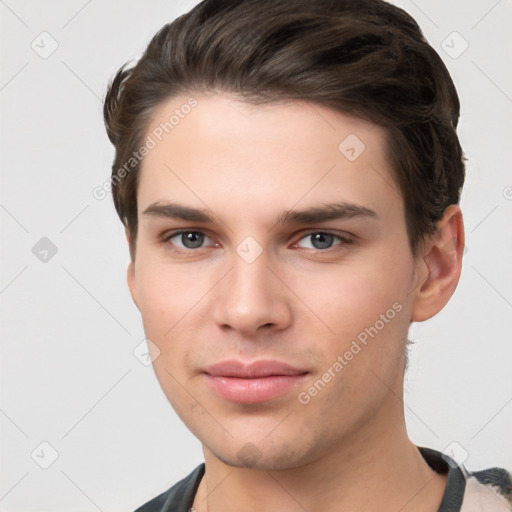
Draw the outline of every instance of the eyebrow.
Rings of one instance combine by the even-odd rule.
[[[290,224],[312,224],[341,219],[345,219],[357,217],[378,218],[377,212],[360,205],[344,202],[337,202],[311,208],[300,210],[290,210],[284,211],[278,215],[276,223],[281,225]],[[192,208],[176,203],[153,203],[143,211],[143,215],[149,215],[158,217],[211,224],[215,224],[215,217],[207,212],[210,210]]]

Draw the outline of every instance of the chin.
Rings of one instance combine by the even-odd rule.
[[[306,463],[306,454],[286,444],[279,447],[275,446],[267,447],[261,449],[251,442],[245,442],[238,450],[228,453],[224,450],[214,450],[210,448],[209,451],[218,459],[225,464],[234,468],[251,469],[263,471],[274,471],[285,470],[299,467]]]

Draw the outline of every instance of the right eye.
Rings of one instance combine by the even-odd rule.
[[[165,241],[169,242],[176,247],[181,250],[191,250],[203,248],[203,244],[207,241],[211,242],[210,246],[215,246],[216,244],[206,235],[202,232],[198,231],[179,231],[181,232],[174,233],[166,237]]]

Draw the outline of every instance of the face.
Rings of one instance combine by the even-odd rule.
[[[205,448],[230,465],[270,469],[296,468],[388,425],[396,419],[402,379],[404,347],[418,284],[419,264],[412,256],[407,236],[403,202],[386,159],[385,131],[370,123],[303,102],[253,106],[226,95],[197,95],[195,108],[182,109],[190,101],[188,96],[175,97],[156,111],[147,133],[156,143],[143,160],[138,191],[138,230],[135,261],[129,266],[129,286],[155,357],[153,365],[162,389],[180,417]],[[160,128],[176,111],[185,112],[167,133]]]

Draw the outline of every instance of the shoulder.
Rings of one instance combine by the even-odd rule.
[[[438,473],[447,475],[447,482],[444,494],[438,512],[503,512],[512,511],[512,474],[503,468],[494,467],[477,471],[470,471],[463,464],[459,464],[451,457],[434,449],[423,447],[418,447],[422,455],[431,468]]]
[[[478,471],[469,471],[465,470],[466,486],[461,512],[475,512],[473,511],[497,512],[512,511],[512,474],[503,468],[494,467]]]
[[[186,477],[174,485],[169,489],[135,510],[135,512],[188,512],[191,506],[200,481],[204,473],[205,467],[204,463],[197,467]]]

